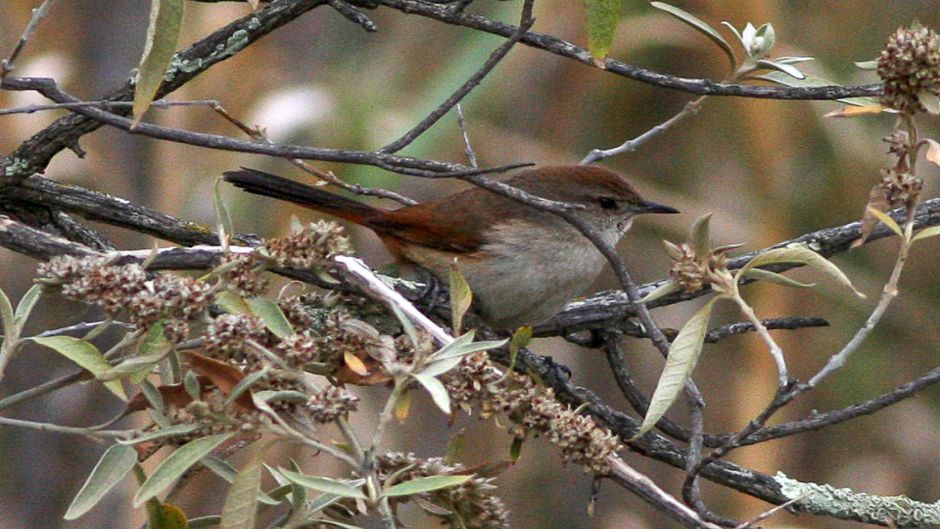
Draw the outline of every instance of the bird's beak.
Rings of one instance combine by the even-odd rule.
[[[681,213],[677,209],[664,205],[648,201],[642,201],[634,206],[633,210],[635,214],[672,214]]]

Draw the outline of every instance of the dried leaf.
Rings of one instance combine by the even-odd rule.
[[[940,165],[940,143],[932,139],[927,139],[925,140],[928,146],[925,156],[927,160],[937,165]]]
[[[351,352],[347,351],[344,354],[344,364],[354,373],[361,376],[365,376],[369,374],[369,370],[363,361]]]
[[[890,110],[890,109],[879,104],[871,104],[873,105],[853,106],[847,106],[840,109],[825,114],[824,117],[837,118],[846,118],[879,114]]]

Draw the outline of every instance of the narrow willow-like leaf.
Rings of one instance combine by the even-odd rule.
[[[140,63],[136,80],[133,108],[134,123],[139,122],[156,95],[175,51],[180,33],[183,18],[184,0],[151,0],[150,16],[144,52]]]
[[[753,78],[765,80],[785,86],[794,87],[803,87],[840,86],[839,84],[820,78],[808,75],[801,79],[795,78],[788,74],[778,71],[774,71],[752,76]],[[856,97],[854,98],[844,98],[837,100],[843,103],[855,106],[868,106],[881,104],[877,97]]]
[[[174,436],[187,434],[198,430],[201,426],[194,424],[177,424],[156,430],[144,433],[137,437],[130,439],[119,439],[117,443],[129,445],[142,443]]]
[[[452,319],[453,328],[456,335],[462,333],[463,319],[471,305],[473,296],[471,291],[470,286],[462,272],[458,269],[456,263],[451,268],[449,274],[449,287],[451,299]]]
[[[15,322],[15,315],[14,310],[9,298],[4,291],[0,288],[0,322],[2,322],[2,327],[5,341],[12,341],[15,334],[14,328]]]
[[[246,391],[256,382],[267,374],[270,369],[270,366],[266,366],[260,370],[252,373],[246,376],[238,382],[226,398],[224,402],[226,406],[232,403]]]
[[[430,394],[435,404],[446,414],[450,414],[451,410],[450,401],[450,397],[444,385],[436,378],[432,376],[428,376],[421,374],[416,374],[412,375]]]
[[[870,206],[866,208],[869,214],[875,217],[889,228],[896,234],[901,237],[903,237],[903,231],[894,219],[884,212]]]
[[[940,226],[934,226],[929,228],[924,229],[918,232],[913,236],[912,241],[917,241],[923,239],[940,235]]]
[[[394,414],[396,419],[401,422],[405,421],[409,417],[410,413],[413,391],[405,390],[399,394],[394,405]]]
[[[691,14],[677,7],[661,2],[651,2],[652,6],[670,14],[689,26],[703,34],[722,49],[730,61],[732,70],[736,69],[737,65],[737,61],[732,48],[728,42],[712,26]]]
[[[810,288],[816,285],[813,283],[803,283],[783,275],[767,270],[754,268],[746,271],[742,276],[785,286],[800,288]]]
[[[386,497],[406,496],[423,493],[459,485],[469,480],[473,476],[467,475],[439,475],[419,478],[394,485],[384,490],[382,495]]]
[[[343,497],[355,498],[364,500],[368,498],[363,491],[358,488],[359,485],[352,485],[356,482],[348,482],[324,477],[314,476],[310,476],[280,468],[279,467],[278,472],[290,481],[304,487],[325,493],[332,494]]]
[[[710,236],[710,219],[713,213],[709,212],[696,220],[690,229],[689,244],[698,258],[702,259],[709,255],[711,251]]]
[[[133,447],[121,444],[114,444],[106,450],[73,500],[64,517],[65,520],[73,520],[83,515],[93,507],[119,482],[124,478],[137,462],[137,452]]]
[[[510,372],[514,370],[519,352],[529,344],[533,336],[533,328],[529,325],[525,325],[520,327],[516,330],[511,338],[509,349],[510,360],[508,368],[506,372]]]
[[[265,451],[263,447],[257,451],[237,473],[227,494],[222,508],[220,525],[222,529],[253,529],[255,525],[258,498],[261,493],[262,465]]]
[[[776,70],[784,73],[796,79],[803,79],[807,76],[797,68],[789,64],[783,63],[776,61],[765,59],[757,60],[757,65],[764,68]]]
[[[342,529],[364,529],[360,526],[354,525],[323,518],[324,519],[317,519],[316,522],[320,524],[324,524],[339,527]]]
[[[649,303],[673,293],[677,291],[681,290],[681,285],[673,279],[670,278],[638,301],[638,303]]]
[[[251,310],[251,312],[262,319],[267,327],[279,338],[285,338],[294,334],[294,330],[276,302],[266,297],[257,297],[246,300]]]
[[[51,337],[33,337],[29,340],[54,350],[94,375],[97,376],[111,369],[111,365],[93,344],[78,338],[66,336],[55,336]],[[120,399],[126,400],[126,396],[120,381],[103,382],[105,387]]]
[[[835,265],[815,252],[804,246],[795,246],[791,247],[772,249],[758,255],[742,268],[737,275],[739,277],[748,270],[753,268],[772,264],[785,263],[798,263],[810,266],[824,273],[850,289],[861,298],[866,298],[865,294],[857,290],[845,274]]]
[[[167,488],[178,478],[203,457],[207,455],[224,442],[236,434],[231,432],[196,439],[182,446],[166,458],[153,472],[140,487],[133,499],[133,507],[138,507]]]
[[[704,305],[682,328],[671,344],[666,364],[651,398],[648,411],[635,437],[639,436],[649,431],[663,416],[678,396],[689,379],[701,353],[713,307],[716,301],[720,299],[716,297]]]
[[[17,306],[14,315],[14,321],[18,326],[22,326],[24,322],[28,319],[29,315],[40,297],[42,293],[42,286],[37,284],[31,287],[23,296]]]
[[[876,70],[878,66],[878,60],[871,60],[869,61],[858,61],[854,62],[854,65],[859,68],[865,70]]]
[[[596,63],[600,65],[609,52],[612,45],[615,32],[618,25],[623,4],[623,0],[584,0],[586,9],[589,50]]]
[[[251,308],[243,298],[229,291],[224,290],[217,293],[215,303],[226,312],[230,314],[242,314],[251,313]]]
[[[233,233],[233,224],[231,216],[227,206],[221,196],[220,185],[223,181],[221,177],[216,179],[213,192],[213,203],[216,217],[217,229],[221,247],[226,251],[229,244],[229,240]]]

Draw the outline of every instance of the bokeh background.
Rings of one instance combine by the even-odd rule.
[[[822,117],[839,104],[712,97],[697,115],[631,154],[604,163],[630,176],[647,197],[678,207],[684,215],[640,220],[620,249],[637,278],[647,282],[663,277],[668,265],[659,240],[681,241],[693,219],[711,210],[716,243],[743,242],[749,250],[858,218],[886,157],[881,139],[893,126],[890,115],[838,120]],[[372,150],[402,134],[476,70],[502,39],[383,8],[370,13],[381,29],[370,35],[324,6],[268,37],[173,94],[172,99],[215,99],[247,123],[265,126],[273,141]],[[577,163],[591,148],[611,147],[646,130],[679,111],[692,96],[623,79],[541,51],[519,46],[464,102],[469,136],[483,166],[526,161],[542,164]],[[934,388],[878,414],[827,429],[734,452],[729,460],[763,471],[878,494],[905,494],[928,502],[940,498],[940,391]],[[64,151],[52,163],[45,176],[107,192],[193,221],[212,222],[211,186],[222,171],[245,165],[305,178],[285,161],[163,143],[105,128],[82,139],[85,159]],[[937,2],[716,0],[675,2],[713,24],[774,23],[778,55],[816,56],[805,71],[845,84],[874,82],[874,74],[856,69],[852,61],[872,60],[891,31],[913,19],[940,28]],[[0,529],[136,527],[144,514],[130,509],[131,482],[82,519],[65,524],[60,517],[105,447],[84,439],[2,427],[0,431]],[[901,295],[885,321],[840,374],[787,409],[777,419],[796,418],[870,398],[936,366],[940,285],[936,240],[916,247],[901,285]],[[53,76],[71,93],[91,100],[125,81],[140,58],[150,2],[146,0],[57,2],[17,64],[16,75]],[[516,528],[648,528],[672,524],[635,497],[611,485],[603,487],[593,519],[586,516],[590,479],[576,467],[562,465],[548,443],[527,442],[521,460],[499,480]],[[810,375],[860,327],[889,272],[897,241],[883,240],[834,259],[870,297],[863,302],[824,280],[813,292],[751,286],[746,293],[761,316],[812,315],[829,318],[830,328],[776,333],[796,376]],[[776,373],[763,345],[755,337],[738,337],[707,348],[695,376],[707,399],[706,428],[719,433],[738,429],[771,398]],[[722,78],[727,60],[707,39],[643,2],[630,2],[625,10],[611,55],[631,64],[688,77]],[[415,414],[395,432],[393,447],[429,456],[442,454],[451,433],[463,429],[467,437],[467,464],[508,457],[510,438],[492,424],[462,419],[453,427],[425,401],[418,401]],[[120,411],[120,404],[94,386],[76,386],[6,411],[9,416],[76,425],[100,423]],[[535,347],[572,367],[576,381],[600,392],[613,406],[624,407],[600,352],[576,348],[559,340],[541,340]],[[291,214],[310,215],[291,206],[225,190],[240,230],[270,235],[286,232]],[[351,181],[391,188],[419,199],[453,192],[461,184],[402,177],[372,168],[317,164]],[[28,347],[15,360],[0,388],[1,397],[70,370],[70,365],[46,351]],[[584,14],[581,1],[543,0],[536,3],[537,30],[585,45]],[[411,155],[464,162],[456,115],[450,114],[404,152]],[[246,4],[188,4],[182,47],[248,11]],[[147,117],[166,126],[238,136],[239,132],[204,108],[153,110]],[[29,287],[35,261],[0,248],[0,286],[15,300]],[[0,1],[0,55],[12,49],[37,0]],[[61,113],[0,117],[0,151],[6,153]],[[192,516],[218,512],[225,487],[209,476],[194,483],[178,501]],[[706,483],[704,496],[718,513],[747,518],[768,507],[761,502]],[[46,299],[38,306],[33,331],[97,317],[86,307]],[[662,363],[647,343],[630,340],[628,362],[646,388],[652,389]],[[682,473],[626,452],[627,460],[677,495]],[[858,524],[783,513],[765,525],[838,528]],[[470,9],[515,24],[521,3],[478,0]],[[386,258],[374,235],[352,229],[358,252],[376,266]],[[700,301],[655,312],[662,326],[680,327]],[[122,248],[146,248],[154,242],[138,234],[102,227]],[[0,108],[41,101],[33,94],[0,92]],[[937,194],[938,171],[923,164],[927,198]],[[311,469],[331,471],[309,455],[292,453]],[[717,314],[714,324],[736,321],[738,315],[728,309]],[[598,290],[614,286],[609,273],[594,285]],[[921,119],[926,134],[937,132],[933,119]],[[413,516],[413,527],[433,527],[435,523]],[[357,427],[368,431],[368,403]],[[794,277],[813,281],[813,274],[800,271]],[[684,421],[681,405],[672,415]]]

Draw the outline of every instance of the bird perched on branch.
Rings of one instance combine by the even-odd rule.
[[[474,188],[445,197],[393,210],[382,209],[339,195],[254,169],[225,172],[224,179],[248,192],[289,201],[367,227],[375,232],[395,259],[402,264],[421,266],[446,282],[450,269],[455,266],[464,274],[472,290],[477,310],[487,323],[496,328],[511,329],[524,324],[537,324],[558,313],[566,303],[583,292],[603,269],[605,258],[587,238],[560,216],[481,188]],[[678,213],[677,209],[644,200],[627,180],[613,171],[593,166],[548,166],[521,171],[504,182],[539,197],[574,205],[573,213],[593,226],[606,242],[614,246],[630,228],[634,215],[649,213]]]

